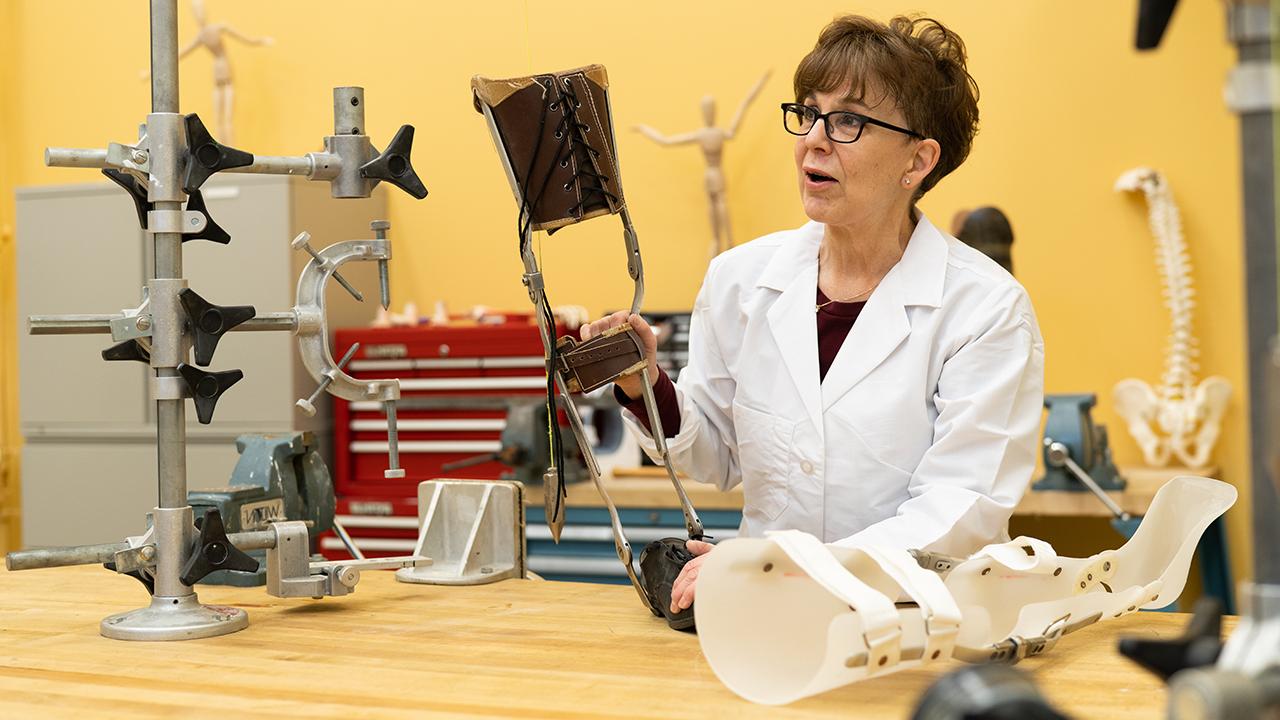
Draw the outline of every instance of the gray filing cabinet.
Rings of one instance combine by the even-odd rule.
[[[103,362],[99,352],[113,344],[109,334],[32,336],[22,331],[19,343],[20,422],[24,440],[22,463],[23,543],[25,547],[113,542],[146,529],[144,515],[157,501],[154,402],[148,395],[151,369],[138,362]],[[204,184],[203,193],[213,219],[233,236],[229,246],[194,240],[184,244],[184,274],[190,287],[214,305],[254,305],[259,313],[286,311],[294,305],[298,274],[310,258],[288,244],[302,229],[311,232],[317,250],[337,241],[371,237],[369,221],[386,218],[385,194],[380,187],[369,200],[331,199],[328,183],[313,183],[295,177],[221,174]],[[97,183],[20,189],[16,192],[19,327],[29,315],[113,313],[139,305],[152,258],[150,238],[139,226],[133,203],[125,192],[105,180]],[[286,332],[231,332],[220,343],[209,370],[242,369],[246,376],[220,399],[211,425],[199,425],[188,402],[188,484],[191,489],[224,486],[238,458],[233,440],[241,433],[314,430],[327,449],[330,434],[328,404],[319,404],[316,418],[307,418],[294,409],[294,401],[311,393],[316,386],[301,364],[293,336]],[[379,302],[376,264],[361,262],[345,265],[341,273],[366,295],[360,304],[333,283],[326,298],[330,328],[369,323]]]

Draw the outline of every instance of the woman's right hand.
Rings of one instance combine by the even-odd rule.
[[[658,377],[657,354],[657,338],[650,325],[637,314],[632,314],[627,311],[619,311],[593,322],[581,326],[580,333],[581,339],[585,341],[597,336],[609,329],[617,327],[629,322],[632,328],[641,339],[648,364],[648,374],[651,383],[656,383]],[[639,373],[619,378],[616,382],[617,387],[632,400],[639,399],[642,395],[642,382]]]

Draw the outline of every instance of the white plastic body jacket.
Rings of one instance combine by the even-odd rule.
[[[1029,298],[1020,284],[988,257],[941,232],[922,215],[903,255],[871,295],[824,378],[820,382],[815,307],[819,249],[825,226],[814,222],[736,247],[713,259],[695,303],[689,338],[689,361],[676,386],[681,418],[680,431],[668,444],[675,467],[689,477],[727,490],[741,484],[745,500],[741,535],[759,537],[769,530],[795,529],[841,545],[867,543],[966,555],[990,543],[1007,540],[1007,522],[1033,474],[1043,399],[1043,342]],[[629,416],[628,425],[650,457],[658,457],[651,436]]]

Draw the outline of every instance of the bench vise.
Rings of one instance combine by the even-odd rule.
[[[1126,483],[1113,463],[1105,426],[1093,424],[1090,411],[1096,404],[1096,394],[1055,394],[1045,396],[1044,405],[1049,410],[1044,430],[1043,453],[1045,475],[1033,485],[1033,490],[1090,491],[1088,487],[1071,472],[1065,461],[1069,459],[1081,468],[1103,491],[1124,490]]]
[[[336,501],[333,483],[327,467],[318,451],[314,433],[245,434],[237,437],[236,446],[240,456],[227,487],[189,491],[188,501],[198,524],[210,510],[217,509],[229,534],[269,529],[271,523],[281,521],[305,521],[310,527],[310,538],[333,528]],[[266,550],[254,550],[247,553],[260,562],[258,571],[217,570],[205,577],[201,583],[241,586],[261,586],[267,583]]]

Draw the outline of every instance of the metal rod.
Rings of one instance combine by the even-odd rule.
[[[651,433],[661,457],[667,474],[677,494],[686,523],[686,529],[690,539],[701,539],[704,535],[704,527],[671,463],[658,409],[647,367],[641,369],[642,393],[646,411],[649,417]]]
[[[1122,520],[1130,520],[1130,515],[1126,512],[1106,494],[1093,478],[1079,466],[1070,456],[1070,452],[1066,445],[1051,438],[1046,437],[1045,442],[1048,446],[1048,461],[1050,465],[1064,466],[1101,501],[1113,515]]]
[[[333,106],[334,114],[334,135],[355,135],[366,134],[364,103],[364,88],[357,86],[335,87],[333,92],[334,102]]]
[[[291,243],[291,248],[304,250],[322,269],[329,266],[326,260],[309,245],[310,233],[303,230]],[[363,302],[363,295],[357,290],[333,268],[330,275],[359,302]]]
[[[350,536],[343,525],[336,519],[332,523],[333,529],[340,539],[348,551],[355,559],[364,560],[365,556],[356,545],[354,541]]]
[[[148,197],[157,212],[180,212],[185,198],[179,175],[186,144],[185,129],[180,121],[177,34],[177,0],[150,0],[151,42],[152,110],[148,116],[147,133],[152,152],[148,183]],[[157,472],[158,500],[155,517],[157,524],[155,583],[157,592],[167,596],[184,597],[193,595],[193,591],[179,580],[178,574],[186,559],[189,530],[183,523],[183,514],[167,511],[185,509],[188,517],[186,463],[186,408],[184,399],[156,399]],[[183,271],[181,233],[158,232],[153,234],[154,279],[181,279]],[[186,349],[181,337],[183,325],[177,321],[178,304],[164,297],[165,317],[153,317],[153,327],[168,328],[165,333],[179,333],[179,337],[153,337],[153,345],[156,340],[169,344],[177,342],[185,359]],[[179,377],[171,358],[154,367],[157,378]],[[166,284],[166,292],[176,293],[178,283]],[[153,307],[158,299],[152,292]]]
[[[111,334],[110,322],[125,317],[121,314],[106,315],[102,314],[69,314],[67,315],[33,315],[28,317],[28,334],[33,335],[104,334]],[[265,313],[232,328],[231,331],[296,331],[298,324],[296,313],[290,312]]]
[[[378,265],[380,286],[381,304],[384,310],[389,309],[390,296],[388,262],[386,259],[378,259]],[[370,226],[375,235],[375,239],[381,240],[385,240],[387,231],[390,227],[389,221],[381,220],[371,222]]]
[[[1113,515],[1122,520],[1130,519],[1129,514],[1110,498],[1094,480],[1073,460],[1069,457],[1065,459],[1065,463],[1074,475],[1094,493]]]
[[[1277,245],[1276,153],[1274,76],[1276,71],[1274,12],[1268,3],[1226,3],[1228,34],[1238,51],[1238,62],[1228,81],[1228,105],[1239,117],[1243,198],[1243,234],[1246,302],[1246,357],[1248,361],[1247,397],[1254,399],[1268,398],[1267,382],[1269,345],[1280,327],[1280,257]],[[1253,543],[1254,581],[1261,584],[1280,584],[1280,554],[1274,551],[1280,544],[1280,491],[1270,482],[1276,448],[1272,446],[1267,417],[1274,409],[1267,402],[1248,402]]]
[[[312,153],[302,156],[273,156],[255,155],[253,164],[221,170],[226,173],[288,175],[302,176],[315,180],[327,180],[337,176],[341,168],[341,156],[328,153]],[[109,162],[107,150],[98,149],[64,148],[49,147],[45,149],[44,162],[49,167],[96,168],[110,168],[115,166]]]
[[[178,62],[177,31],[177,0],[150,0],[151,46],[152,113],[177,113],[179,108]]]
[[[247,166],[226,169],[221,172],[249,174],[266,174],[299,175],[310,177],[315,171],[316,164],[312,156],[264,156],[255,154],[253,163]]]
[[[111,167],[107,160],[107,150],[94,149],[62,148],[46,148],[44,158],[46,165],[50,167],[106,168]]]
[[[45,548],[11,552],[6,555],[6,568],[11,571],[106,563],[112,561],[116,553],[131,549],[131,545],[126,542],[104,544]],[[273,529],[229,534],[228,538],[238,549],[245,550],[267,549],[275,547],[276,535]]]
[[[388,439],[389,465],[389,470],[394,471],[400,469],[399,461],[398,442],[397,413],[395,400],[389,400],[384,403],[385,414],[387,419]]]
[[[637,575],[633,561],[632,548],[626,538],[617,508],[602,481],[598,464],[585,434],[585,429],[576,407],[566,388],[557,382],[557,392],[564,408],[580,450],[586,462],[589,475],[606,506],[610,519],[610,524],[615,546],[616,553],[633,587],[647,609],[654,610],[652,603]]]

